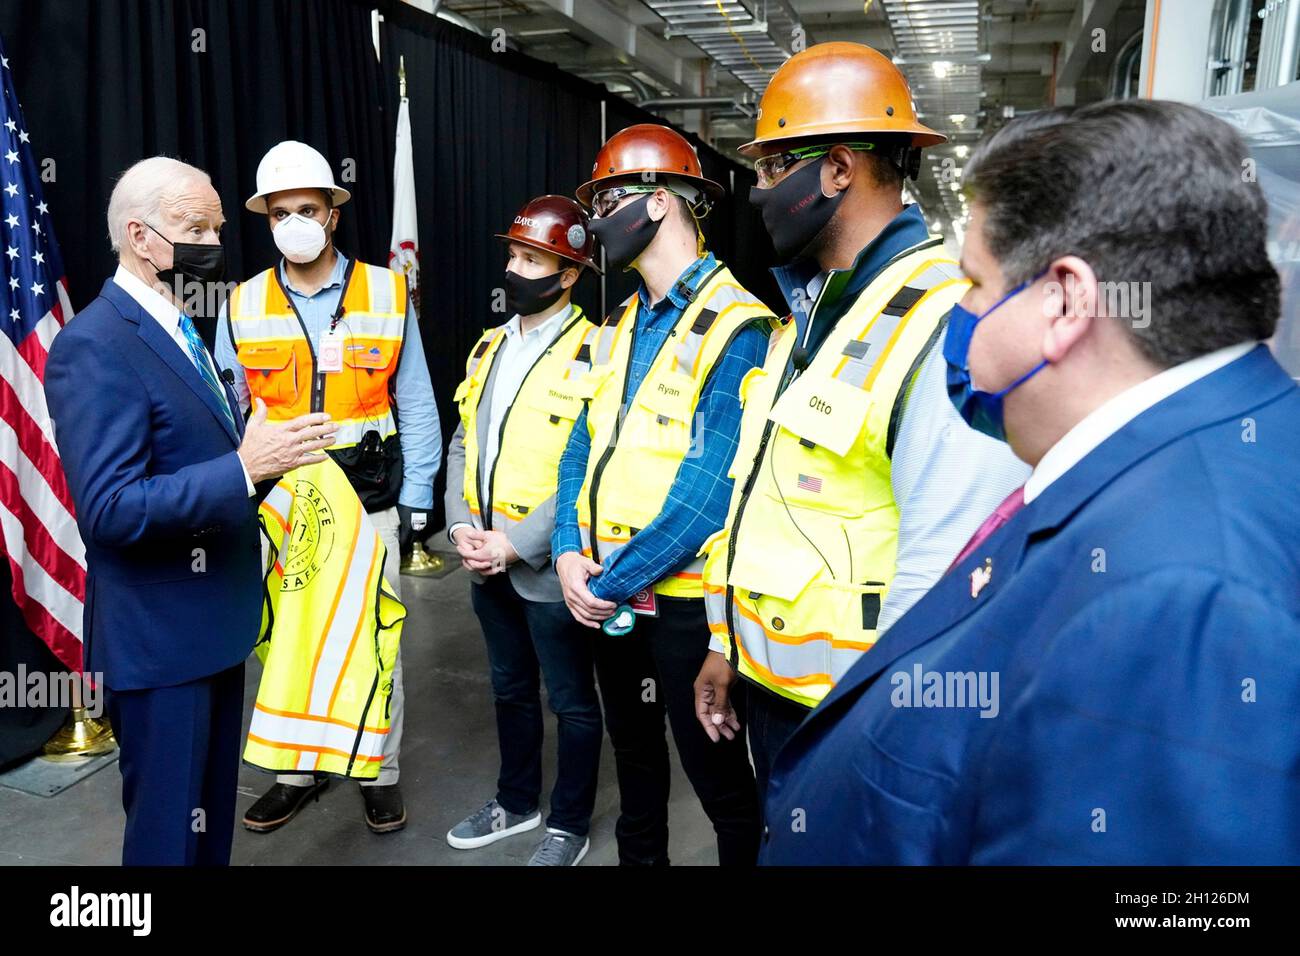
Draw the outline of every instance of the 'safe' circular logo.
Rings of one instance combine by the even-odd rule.
[[[288,560],[284,565],[284,574],[281,591],[295,591],[304,588],[316,575],[328,559],[333,547],[335,535],[335,519],[331,505],[315,485],[305,479],[296,479],[291,520],[293,537]]]
[[[585,245],[586,235],[586,231],[581,224],[575,224],[569,227],[567,234],[567,239],[571,248],[576,249],[580,249]]]

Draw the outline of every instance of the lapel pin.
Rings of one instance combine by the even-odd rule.
[[[971,587],[971,596],[974,600],[990,581],[992,574],[992,558],[986,558],[985,563],[972,571],[970,575]]]

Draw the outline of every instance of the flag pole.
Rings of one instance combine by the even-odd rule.
[[[417,540],[413,542],[411,553],[400,564],[400,574],[416,576],[437,576],[444,572],[445,559],[439,554],[431,554],[425,550],[421,541]],[[398,77],[399,83],[399,97],[402,104],[407,104],[407,85],[404,61],[404,55],[399,55]]]
[[[82,695],[83,674],[74,674],[71,683],[71,713],[62,728],[43,745],[43,756],[54,763],[111,752],[117,744],[107,721],[89,716]]]

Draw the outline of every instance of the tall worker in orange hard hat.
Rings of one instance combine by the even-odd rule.
[[[455,393],[461,420],[448,448],[447,531],[472,579],[471,598],[487,646],[501,760],[495,796],[448,831],[447,842],[456,849],[475,849],[536,828],[541,822],[543,718],[538,674],[545,679],[548,702],[557,719],[558,757],[545,834],[530,857],[529,865],[576,866],[587,853],[603,734],[589,638],[569,612],[550,560],[558,463],[583,404],[575,388],[588,369],[596,327],[570,297],[583,269],[596,269],[587,215],[573,199],[548,194],[526,203],[500,238],[508,245],[503,298],[511,318],[484,333],[469,354],[465,377]]]
[[[553,551],[566,602],[579,622],[605,631],[594,636],[596,670],[617,765],[622,810],[616,828],[620,862],[631,866],[669,863],[667,806],[671,773],[664,718],[670,723],[682,765],[717,834],[719,860],[723,865],[755,863],[759,840],[759,806],[743,736],[714,748],[695,722],[692,684],[709,649],[698,549],[723,523],[732,485],[729,474],[740,423],[739,385],[762,360],[771,313],[705,249],[697,221],[723,188],[703,176],[696,152],[681,135],[666,127],[643,123],[615,133],[598,153],[592,177],[576,194],[595,211],[591,225],[612,268],[634,268],[642,280],[638,291],[604,320],[592,351],[592,369],[585,380],[586,408],[576,424],[560,464]],[[743,721],[743,700],[736,699],[736,722]]]
[[[746,378],[741,392],[744,413],[734,492],[725,529],[709,542],[704,581],[712,648],[695,684],[697,717],[711,738],[722,741],[736,734],[735,690],[747,686],[748,733],[760,790],[764,795],[774,756],[803,719],[876,639],[942,575],[978,526],[1028,474],[1006,445],[967,428],[948,398],[942,345],[947,313],[969,287],[916,206],[902,204],[904,178],[918,171],[920,150],[946,141],[917,120],[907,82],[889,58],[862,44],[831,42],[811,47],[788,60],[774,75],[761,99],[755,139],[740,150],[755,160],[758,187],[750,192],[784,265],[773,270],[791,308],[762,368]]]

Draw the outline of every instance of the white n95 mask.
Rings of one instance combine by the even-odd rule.
[[[295,263],[307,263],[317,258],[325,246],[327,240],[324,227],[313,219],[294,213],[279,222],[273,229],[273,238],[277,247],[288,260]]]

